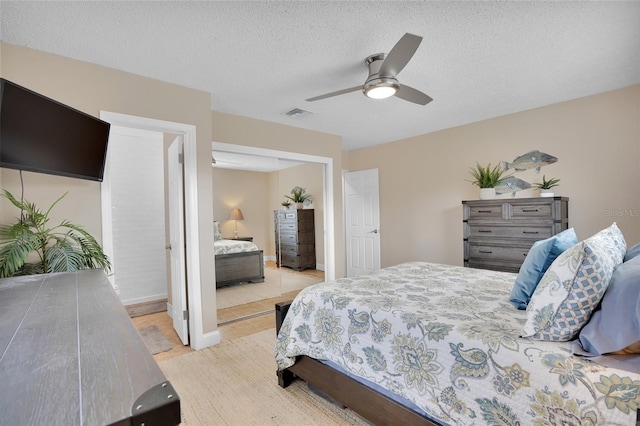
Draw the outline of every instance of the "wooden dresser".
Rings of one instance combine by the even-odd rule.
[[[176,425],[181,422],[180,399],[149,351],[102,270],[93,269],[74,272],[34,275],[0,279],[0,382],[2,386],[0,401],[1,425],[36,425],[41,424],[74,425]]]
[[[276,262],[279,266],[283,266],[298,270],[311,269],[316,269],[315,239],[314,209],[300,209],[298,210],[278,210],[274,211],[274,223],[276,247]]]
[[[538,197],[536,198],[519,198],[484,200],[463,201],[463,230],[464,266],[511,272],[518,272],[530,248],[535,241],[548,238],[568,228],[568,197]]]

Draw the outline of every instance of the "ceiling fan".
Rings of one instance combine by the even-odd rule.
[[[397,76],[413,56],[422,40],[422,37],[406,33],[395,45],[388,54],[380,53],[369,56],[364,60],[369,69],[369,75],[364,84],[307,99],[305,100],[311,102],[360,90],[369,98],[378,99],[383,99],[394,95],[404,100],[418,104],[425,105],[432,101],[432,98],[418,90],[408,86],[399,84]]]

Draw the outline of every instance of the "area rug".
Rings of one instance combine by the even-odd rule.
[[[267,268],[264,269],[265,275],[265,279],[263,283],[246,283],[221,287],[216,290],[216,303],[217,309],[223,309],[270,298],[279,297],[281,294],[301,289],[324,280],[284,269]]]
[[[310,391],[302,381],[298,380],[285,389],[277,385],[276,365],[274,357],[275,329],[270,329],[252,335],[223,342],[218,345],[187,354],[159,363],[161,369],[176,390],[181,400],[182,425],[369,425],[351,410],[339,408]]]
[[[145,327],[138,330],[145,344],[151,353],[155,355],[162,352],[168,351],[172,349],[171,345],[165,337],[159,330],[156,325],[150,325],[152,326]]]

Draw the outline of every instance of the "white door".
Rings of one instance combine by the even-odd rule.
[[[361,171],[345,173],[345,211],[346,217],[345,221],[347,266],[347,276],[350,277],[374,271],[380,269],[380,239],[378,169],[370,169]]]
[[[183,176],[183,163],[182,159],[183,147],[182,137],[178,136],[170,145],[168,149],[168,190],[170,249],[171,292],[172,296],[171,313],[174,328],[185,346],[189,343],[186,284],[186,273],[184,233]]]

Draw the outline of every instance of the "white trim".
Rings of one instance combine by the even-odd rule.
[[[167,312],[170,318],[173,318],[173,309],[172,305],[168,302],[167,303]]]
[[[196,127],[191,125],[109,112],[101,110],[99,118],[114,125],[126,127],[178,134],[182,134],[184,143],[185,202],[186,248],[188,288],[190,346],[194,349],[201,349],[209,345],[204,343],[213,339],[204,336],[203,329],[202,303],[200,267],[197,183],[197,150]],[[106,216],[110,219],[110,215],[107,211],[107,204],[103,204],[103,241],[106,231],[111,229],[110,223],[105,225]]]
[[[167,293],[163,293],[161,294],[157,294],[143,297],[135,298],[124,300],[122,300],[122,304],[126,306],[136,304],[156,301],[158,300],[167,299]]]
[[[323,165],[323,184],[324,188],[323,205],[325,213],[324,215],[325,263],[325,280],[335,280],[335,228],[334,215],[333,158],[292,152],[275,150],[220,142],[212,142],[212,149],[222,151],[237,153],[279,158],[280,159],[316,163]]]
[[[215,330],[215,331],[207,333],[202,336],[202,348],[203,348],[216,345],[220,343],[221,341],[221,336],[219,330]]]

